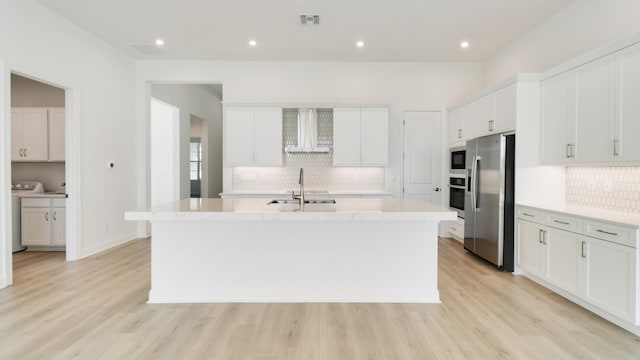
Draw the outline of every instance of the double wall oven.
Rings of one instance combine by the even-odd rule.
[[[459,218],[464,218],[464,208],[466,185],[466,149],[462,147],[460,148],[452,148],[450,151],[450,163],[449,186],[449,205],[450,209],[457,212]]]

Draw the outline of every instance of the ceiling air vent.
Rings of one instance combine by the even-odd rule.
[[[300,15],[300,20],[302,25],[319,25],[319,15]]]

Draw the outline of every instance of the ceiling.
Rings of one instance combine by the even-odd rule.
[[[37,0],[41,3],[137,59],[214,60],[369,61],[416,61],[439,62],[462,61],[483,61],[520,36],[571,2],[573,0],[236,0],[230,1],[196,0]],[[299,14],[320,15],[320,24],[316,26],[301,26]],[[459,43],[464,40],[471,42],[469,48],[461,50]],[[156,38],[163,38],[166,44],[160,47],[153,44]],[[357,48],[355,44],[360,40],[366,42],[363,48]],[[253,38],[258,46],[252,47],[247,44]]]

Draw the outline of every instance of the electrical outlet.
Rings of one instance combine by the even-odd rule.
[[[603,188],[605,192],[612,192],[612,181],[609,179],[608,179],[604,181],[604,185]]]

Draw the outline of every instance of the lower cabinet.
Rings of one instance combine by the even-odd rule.
[[[638,326],[639,322],[635,320],[636,304],[636,283],[637,253],[636,249],[593,238],[584,237],[585,278],[586,286],[584,296],[590,302],[621,318],[631,320]]]
[[[542,285],[549,285],[590,304],[603,311],[620,319],[625,323],[634,326],[640,326],[638,286],[638,229],[608,224],[605,228],[597,228],[603,223],[555,213],[544,214],[533,221],[529,218],[523,218],[524,211],[519,211],[517,223],[518,265],[526,274],[533,275],[534,281],[542,280]]]
[[[58,247],[66,245],[66,216],[65,199],[51,198],[23,198],[21,202],[21,242],[23,246],[56,246]]]

